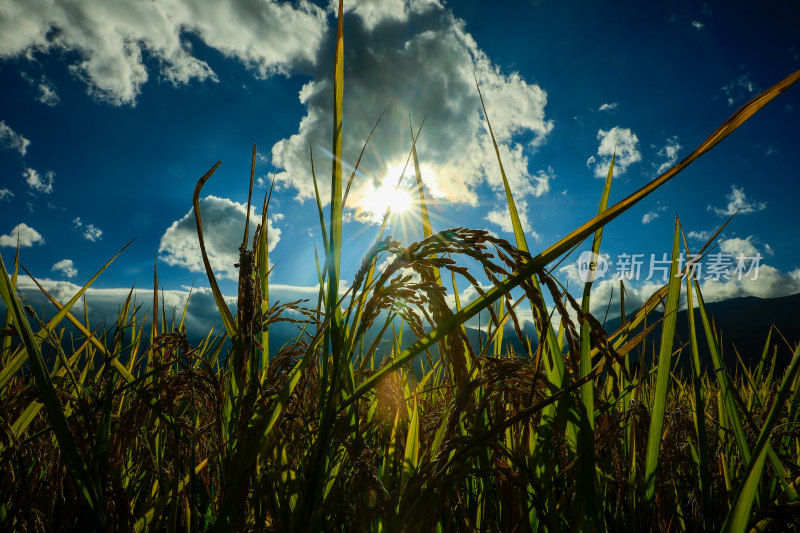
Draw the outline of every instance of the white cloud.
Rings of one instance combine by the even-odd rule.
[[[651,222],[657,218],[660,217],[660,213],[664,212],[668,207],[661,204],[660,200],[655,207],[643,215],[642,222],[643,224],[647,224]]]
[[[758,88],[751,79],[748,73],[742,74],[736,79],[721,88],[727,98],[728,105],[732,106],[738,102],[750,98],[758,92]]]
[[[749,236],[745,239],[739,238],[734,238],[724,239],[720,241],[720,250],[724,253],[730,254],[737,257],[740,253],[746,256],[754,256],[758,251],[753,243],[753,236]]]
[[[739,214],[748,214],[764,210],[768,204],[765,202],[749,200],[742,188],[738,188],[734,185],[731,185],[731,192],[725,196],[728,202],[725,208],[712,207],[711,205],[707,206],[707,211],[716,213],[719,216],[732,216],[738,211]]]
[[[731,298],[750,296],[762,298],[772,298],[790,295],[800,292],[800,269],[783,272],[764,262],[764,255],[773,255],[774,253],[769,245],[765,244],[762,249],[757,246],[753,235],[744,239],[734,238],[722,240],[720,244],[720,253],[729,255],[732,263],[728,271],[729,280],[722,276],[718,279],[705,279],[702,285],[703,296],[708,301],[718,301]],[[738,265],[738,258],[740,254],[744,256],[744,267],[741,280],[735,270]],[[748,270],[757,263],[757,269],[747,274]],[[753,260],[757,253],[760,257],[757,262]],[[705,262],[710,260],[708,255]]]
[[[93,224],[85,224],[81,221],[80,217],[76,217],[73,221],[74,229],[78,230],[85,239],[94,242],[101,240],[103,232],[102,230]]]
[[[690,231],[687,235],[689,239],[692,239],[705,242],[714,234],[710,231],[706,230],[700,231]]]
[[[38,93],[37,97],[37,101],[51,107],[56,105],[59,103],[60,99],[53,85],[47,80],[43,79],[37,86]]]
[[[35,86],[37,93],[36,100],[51,107],[59,103],[60,99],[53,84],[45,75],[41,75],[38,82],[30,75],[25,72],[21,72],[19,76],[31,86]]]
[[[410,3],[405,0],[356,0],[345,2],[344,6],[345,12],[353,12],[358,14],[367,30],[374,31],[379,24],[386,23],[395,23],[405,21],[409,12],[415,14],[421,14],[432,8],[443,8],[443,3],[437,0],[417,0]],[[330,0],[329,9],[335,12],[338,8],[338,0]]]
[[[1,190],[0,188],[0,201],[3,201],[8,200],[13,197],[14,197],[14,195],[10,190],[6,188],[2,188]]]
[[[691,22],[691,26],[697,30],[703,29],[704,25],[702,22],[695,20],[694,20]]]
[[[651,222],[660,216],[660,214],[655,211],[651,210],[652,211],[649,211],[643,215],[642,220],[642,224],[647,224]]]
[[[677,136],[672,136],[666,140],[665,144],[656,154],[661,158],[663,158],[663,162],[657,167],[655,174],[658,176],[665,172],[677,162],[679,152],[682,147],[680,144]]]
[[[239,260],[239,246],[243,238],[245,222],[246,204],[238,203],[225,198],[208,196],[200,200],[200,205],[206,249],[210,263],[215,275],[234,280],[238,280],[238,270],[234,266]],[[159,249],[159,258],[172,266],[181,266],[193,272],[205,272],[197,236],[195,216],[193,207],[188,213],[169,227],[161,238]],[[280,239],[280,229],[274,228],[270,219],[268,225],[269,250],[272,250]],[[256,216],[255,208],[251,205],[250,222],[250,237],[261,220],[260,215]]]
[[[35,244],[44,244],[45,242],[41,234],[33,228],[24,223],[20,223],[6,235],[0,235],[0,247],[12,247],[16,248],[18,240],[21,248],[33,246]]]
[[[603,103],[598,109],[599,111],[604,112],[612,112],[617,109],[618,105],[617,101],[612,103]]]
[[[30,168],[25,168],[23,171],[22,176],[29,187],[33,190],[39,193],[48,194],[52,193],[55,174],[53,171],[48,171],[43,175],[34,169]]]
[[[481,86],[507,176],[518,201],[527,195],[535,195],[539,184],[529,159],[532,150],[544,141],[554,124],[545,118],[546,92],[515,73],[503,74],[465,30],[465,23],[436,2],[358,2],[346,16],[346,47],[343,160],[352,165],[377,117],[389,106],[358,168],[364,174],[355,181],[347,204],[357,208],[359,199],[380,186],[390,169],[405,162],[410,149],[409,114],[416,123],[427,117],[417,147],[423,169],[422,178],[432,197],[477,205],[476,188],[484,182],[497,192],[503,189],[496,156],[483,119],[473,76],[474,69]],[[307,110],[295,134],[273,145],[270,162],[276,168],[275,177],[279,186],[295,188],[299,200],[314,198],[308,147],[313,146],[318,177],[327,173],[331,163],[326,149],[332,136],[331,111],[333,102],[329,55],[325,53],[312,69],[313,79],[302,88],[298,97]],[[319,180],[322,202],[330,202],[329,179]]]
[[[104,0],[88,0],[67,3],[54,0],[8,0],[0,12],[0,58],[33,57],[35,53],[76,52],[62,57],[73,58],[68,70],[87,83],[89,94],[116,105],[133,104],[149,76],[143,55],[153,58],[159,66],[159,74],[166,81],[179,86],[193,80],[217,80],[216,75],[206,62],[193,56],[186,34],[191,34],[226,56],[238,59],[257,76],[263,78],[274,74],[287,72],[290,66],[313,59],[325,30],[324,11],[306,0],[291,3],[268,0],[243,0],[235,2],[203,2],[195,0],[161,0],[153,1],[125,0],[109,3]]]
[[[0,121],[0,148],[12,149],[17,151],[21,156],[25,156],[30,142],[28,139],[17,133],[3,121]]]
[[[64,259],[59,261],[52,266],[51,270],[55,272],[60,272],[68,278],[72,278],[76,276],[78,272],[74,267],[72,260],[68,259]]]
[[[597,157],[591,156],[587,161],[587,166],[594,169],[594,175],[599,178],[603,178],[607,176],[612,156],[616,150],[616,154],[614,170],[614,176],[618,176],[624,173],[630,165],[642,160],[638,145],[639,141],[637,135],[628,128],[622,128],[617,126],[607,131],[599,129],[597,137],[600,142],[597,153]]]
[[[83,229],[83,237],[87,240],[94,242],[100,240],[103,232],[102,230],[92,224],[87,224]]]

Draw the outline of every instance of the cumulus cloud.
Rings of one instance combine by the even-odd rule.
[[[775,254],[768,244],[760,245],[752,235],[745,238],[724,239],[720,243],[720,254],[730,259],[730,265],[725,275],[709,277],[707,269],[704,275],[706,278],[702,286],[704,298],[708,301],[718,301],[726,299],[747,296],[753,296],[763,298],[772,298],[790,295],[800,292],[800,267],[787,272],[782,271],[764,262],[765,254],[770,256]],[[706,262],[714,259],[713,254],[707,257]]]
[[[72,260],[68,259],[64,259],[59,261],[52,266],[51,270],[55,272],[59,272],[68,278],[72,278],[76,276],[78,272],[74,267]]]
[[[287,72],[292,65],[313,59],[325,30],[324,11],[307,0],[292,3],[269,0],[245,0],[234,2],[200,2],[195,0],[121,1],[110,4],[104,0],[90,0],[66,3],[55,0],[9,0],[0,12],[0,58],[7,58],[68,51],[71,62],[67,68],[86,83],[89,94],[115,105],[134,104],[149,75],[143,56],[152,57],[158,66],[160,77],[177,86],[193,80],[217,80],[216,75],[206,62],[194,56],[186,36],[190,34],[224,55],[238,59],[257,76],[263,78],[274,74]]]
[[[362,175],[354,183],[348,205],[358,207],[359,198],[366,198],[397,165],[403,166],[410,149],[409,114],[416,123],[427,117],[416,149],[423,167],[422,179],[432,197],[477,205],[476,187],[484,183],[496,191],[503,189],[497,160],[483,117],[472,71],[478,77],[509,182],[518,198],[536,194],[539,183],[530,161],[532,150],[546,139],[554,124],[545,118],[547,94],[541,87],[522,78],[518,73],[502,73],[465,29],[465,23],[437,2],[373,1],[355,2],[346,15],[345,82],[343,160],[352,165],[380,112],[388,108],[359,166]],[[308,147],[313,145],[317,172],[331,164],[324,147],[330,146],[333,90],[330,78],[331,49],[322,50],[310,73],[314,78],[299,91],[299,99],[307,110],[295,134],[274,144],[270,153],[278,185],[295,189],[299,200],[314,198]],[[328,180],[320,180],[321,197],[327,204],[330,196]]]
[[[200,200],[200,207],[202,218],[205,244],[211,266],[215,274],[220,277],[234,280],[238,280],[238,270],[234,266],[239,260],[239,246],[243,237],[246,213],[246,204],[234,202],[226,198],[208,196]],[[181,266],[193,272],[205,272],[197,236],[195,216],[193,207],[188,213],[169,227],[161,238],[159,249],[159,258],[171,266]],[[274,228],[271,220],[268,220],[268,234],[269,250],[273,250],[280,238],[280,229]],[[250,221],[251,232],[261,221],[260,215],[256,216],[255,208],[251,206]]]
[[[598,109],[599,111],[604,112],[612,112],[617,109],[618,105],[617,101],[612,103],[603,103]]]
[[[679,153],[682,147],[680,144],[677,136],[672,136],[666,140],[665,145],[659,149],[657,153],[658,157],[664,159],[656,169],[655,174],[658,176],[665,172],[677,162]]]
[[[754,256],[758,251],[753,242],[753,236],[749,236],[745,239],[739,238],[734,238],[724,239],[720,241],[720,249],[723,253],[727,253],[736,256],[742,254],[746,256]]]
[[[344,8],[346,13],[351,12],[358,14],[368,31],[374,31],[378,25],[387,21],[393,23],[405,21],[408,10],[414,13],[423,13],[432,7],[443,7],[443,3],[438,0],[417,0],[411,3],[404,0],[358,0],[350,2],[346,2]],[[329,9],[335,12],[338,8],[338,0],[330,0]]]
[[[43,175],[34,169],[30,168],[25,168],[23,171],[22,176],[29,187],[34,191],[38,193],[48,194],[52,194],[55,174],[53,171],[48,171]]]
[[[3,201],[8,200],[13,197],[14,197],[14,195],[10,190],[6,188],[2,188],[1,190],[0,188],[0,201]]]
[[[756,201],[749,199],[742,188],[731,185],[731,192],[724,197],[729,201],[724,208],[715,207],[710,205],[706,207],[708,212],[713,212],[722,217],[727,216],[731,216],[738,212],[740,214],[748,214],[764,210],[767,204],[765,201]]]
[[[606,178],[611,160],[616,148],[616,154],[614,172],[615,177],[624,173],[630,165],[640,161],[642,157],[639,148],[639,141],[637,135],[628,128],[623,128],[616,126],[607,131],[602,129],[598,131],[597,137],[600,142],[596,156],[591,156],[587,161],[587,166],[593,169],[595,177]]]
[[[35,244],[44,244],[45,242],[41,234],[33,228],[24,223],[20,223],[6,235],[0,235],[0,247],[16,247],[18,241],[21,248],[33,246]]]
[[[737,78],[721,88],[721,89],[726,96],[728,105],[732,106],[737,103],[750,98],[756,94],[759,90],[748,73],[744,73]]]
[[[20,156],[25,156],[30,142],[27,138],[17,133],[3,121],[0,121],[0,148],[11,149],[16,150]]]
[[[95,242],[101,240],[103,232],[102,230],[93,224],[85,224],[81,221],[80,217],[76,217],[73,221],[74,229],[78,230],[81,234],[83,238],[91,242]]]

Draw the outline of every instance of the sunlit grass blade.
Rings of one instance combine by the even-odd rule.
[[[381,114],[370,132],[363,145],[360,153],[353,168],[343,195],[342,204],[342,208],[344,209],[349,192],[355,176],[358,170],[362,158],[367,146],[373,135],[377,127],[380,123],[386,111],[385,109]]]
[[[744,479],[738,490],[732,507],[723,526],[723,532],[743,532],[746,528],[752,506],[756,496],[764,465],[768,453],[769,443],[781,412],[793,388],[797,388],[797,376],[800,369],[800,347],[798,347],[784,376],[780,387],[753,449],[751,458],[747,463]]]
[[[713,529],[712,494],[710,472],[708,439],[706,429],[706,409],[701,365],[695,323],[695,314],[691,281],[694,274],[693,270],[689,268],[686,278],[687,310],[691,359],[691,374],[694,396],[694,405],[693,416],[698,445],[698,477],[700,486],[704,525],[707,530]],[[686,251],[686,257],[689,257],[688,243],[683,235],[684,247]]]
[[[11,355],[12,333],[11,335],[13,322],[11,309],[7,308],[4,323],[4,334],[0,343],[0,365],[5,371],[6,364]],[[14,270],[10,280],[12,292],[17,291],[17,282],[19,266],[19,234],[18,232],[14,261]],[[4,387],[0,384],[0,393]]]
[[[660,346],[657,364],[658,368],[652,406],[650,412],[650,423],[647,440],[645,470],[645,505],[651,509],[655,495],[656,473],[661,445],[667,398],[667,391],[670,379],[670,364],[676,327],[678,306],[680,297],[681,285],[680,269],[678,261],[679,257],[679,241],[680,229],[679,222],[676,218],[672,252],[672,261],[669,272],[669,279]]]
[[[274,180],[273,178],[269,191],[265,197],[262,207],[262,215],[257,247],[257,258],[258,278],[260,282],[261,296],[262,300],[260,304],[261,308],[262,320],[266,317],[269,307],[269,241],[268,237],[269,231],[269,222],[268,215],[269,205],[274,186]],[[261,344],[262,354],[261,367],[259,370],[263,371],[268,367],[270,354],[269,345],[269,324],[262,326],[261,337]]]
[[[413,402],[413,406],[407,434],[401,478],[401,487],[405,486],[409,479],[413,476],[417,469],[419,461],[419,452],[420,448],[419,435],[419,417],[417,397],[415,393]]]
[[[579,458],[579,471],[578,496],[582,509],[582,519],[587,525],[596,528],[600,527],[597,506],[597,496],[595,489],[594,431],[595,427],[594,410],[594,382],[588,381],[581,387],[580,394],[581,405],[580,410],[580,424],[578,436]],[[580,326],[579,378],[584,378],[592,372],[591,330],[588,323],[584,320]],[[591,251],[593,255],[590,266],[590,275],[584,286],[581,307],[585,313],[590,313],[590,300],[594,269],[594,257],[599,255],[603,231],[602,226],[595,231]],[[598,208],[598,215],[603,213],[607,207],[613,175],[615,152],[612,157]]]
[[[12,314],[12,318],[27,352],[33,375],[36,382],[40,398],[45,406],[47,415],[58,443],[60,451],[83,498],[91,509],[99,526],[104,528],[107,518],[100,487],[91,478],[86,464],[78,449],[63,411],[35,337],[28,321],[23,312],[23,305],[16,296],[4,263],[0,255],[0,296]]]
[[[537,332],[539,343],[544,345],[546,349],[543,359],[550,382],[557,388],[566,385],[567,378],[562,357],[562,351],[555,334],[545,306],[536,272],[532,271],[526,278],[531,279],[536,299],[530,302],[532,315],[538,316],[544,330]],[[578,447],[578,430],[575,421],[578,417],[572,398],[568,398],[559,405],[557,415],[555,405],[548,405],[544,411],[538,433],[539,440],[535,446],[540,450],[549,450],[552,436],[561,427],[566,427],[567,442],[573,452]],[[502,162],[499,149],[475,72],[473,72],[477,89],[485,119],[495,151],[504,187],[509,214],[514,232],[516,245],[521,251],[530,252],[510,186]],[[496,338],[495,351],[500,351],[502,343],[502,329]],[[501,300],[500,307],[502,315],[503,302]],[[556,416],[561,419],[557,423]]]
[[[193,195],[193,203],[200,249],[204,266],[219,313],[229,337],[235,343],[238,338],[238,330],[233,317],[227,306],[217,283],[207,255],[203,234],[202,220],[200,212],[199,199],[199,195],[203,186],[216,170],[220,166],[221,162],[217,162],[205,175],[201,177],[196,186]]]
[[[708,315],[703,297],[697,280],[693,280],[694,288],[708,346],[712,361],[714,375],[719,386],[727,421],[733,432],[740,453],[744,462],[749,463],[751,455],[751,451],[737,407],[733,390],[733,385],[730,381],[721,353],[720,347]]]
[[[268,413],[264,413],[251,423],[250,429],[252,433],[249,439],[243,442],[235,451],[235,456],[232,460],[232,470],[230,474],[231,490],[224,495],[217,520],[212,531],[229,531],[231,516],[239,499],[243,477],[257,457],[273,429],[301,377],[323,339],[323,334],[328,326],[329,318],[320,328],[316,335],[309,345],[303,357],[292,369],[283,388],[278,394],[273,407]]]

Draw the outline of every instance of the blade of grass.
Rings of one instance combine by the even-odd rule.
[[[28,321],[23,312],[23,306],[15,294],[3,260],[0,255],[0,296],[12,314],[12,318],[28,353],[32,371],[42,403],[45,405],[47,415],[58,443],[60,452],[63,457],[83,499],[91,509],[98,526],[104,527],[107,521],[101,490],[90,476],[87,466],[78,449],[63,411],[35,337]]]
[[[780,388],[758,437],[751,458],[748,462],[744,478],[738,489],[733,505],[723,525],[723,531],[737,533],[745,531],[756,494],[769,448],[769,442],[782,410],[796,383],[796,379],[800,368],[800,346],[795,351],[792,361],[783,378]]]
[[[698,445],[698,477],[700,486],[704,529],[709,530],[714,529],[712,499],[712,490],[710,478],[709,452],[705,422],[706,410],[702,379],[702,375],[695,323],[695,313],[691,286],[692,270],[690,269],[686,278],[687,308],[692,374],[691,374],[694,396],[694,403],[693,416]],[[688,244],[682,231],[682,236],[687,258],[690,257]]]
[[[218,161],[197,183],[193,195],[193,203],[200,249],[204,266],[219,313],[229,337],[236,344],[238,337],[238,329],[231,313],[227,306],[217,283],[207,255],[203,234],[203,230],[199,202],[199,195],[204,185],[222,163]]]
[[[647,440],[645,467],[645,506],[651,513],[655,494],[655,481],[661,444],[666,406],[668,385],[670,378],[670,360],[672,353],[681,287],[680,268],[678,263],[680,226],[676,217],[672,253],[672,261],[669,273],[669,279],[658,361],[658,369],[654,394],[650,414],[650,423]]]
[[[581,503],[582,519],[585,526],[595,529],[600,528],[600,522],[595,485],[594,430],[595,426],[594,411],[594,381],[588,381],[580,388],[580,423],[578,436],[579,460],[578,498]],[[585,320],[580,323],[580,344],[579,377],[584,378],[592,372],[591,327]],[[615,151],[610,164],[598,209],[598,216],[604,212],[608,204],[615,160]],[[585,313],[590,313],[590,299],[593,275],[584,285],[581,307]],[[599,254],[603,231],[603,226],[595,230],[591,251],[594,257]],[[593,258],[590,271],[594,272]]]

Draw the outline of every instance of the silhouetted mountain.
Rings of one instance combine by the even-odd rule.
[[[758,364],[763,352],[768,333],[773,325],[793,347],[787,346],[780,334],[774,331],[771,336],[768,357],[776,354],[779,367],[785,366],[791,358],[793,348],[800,340],[800,293],[790,296],[767,299],[752,297],[735,298],[706,304],[709,317],[720,336],[720,345],[726,365],[731,370],[738,364],[737,351],[745,365],[751,368]],[[697,332],[701,364],[706,365],[710,362],[710,354],[699,310],[695,309],[695,325]],[[677,341],[685,343],[689,341],[688,315],[686,309],[678,313],[676,327],[676,348],[681,345]],[[651,359],[654,345],[660,343],[661,331],[660,324],[648,338],[644,346],[645,362]],[[684,370],[690,367],[688,344],[680,355],[679,368]],[[613,332],[619,327],[620,319],[616,318],[607,322],[605,326],[606,331]],[[662,313],[654,312],[648,320],[649,325],[662,317]]]

